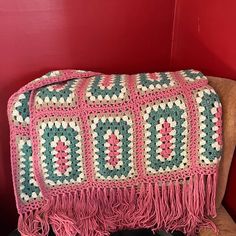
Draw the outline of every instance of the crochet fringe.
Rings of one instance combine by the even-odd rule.
[[[51,197],[45,206],[39,210],[22,214],[20,216],[18,224],[18,228],[22,235],[29,236],[44,236],[48,235],[50,226],[57,236],[73,236],[77,235],[86,236],[105,236],[119,229],[150,228],[154,233],[162,229],[172,233],[175,229],[181,231],[187,235],[197,235],[200,228],[205,227],[211,228],[217,233],[216,225],[207,217],[216,217],[215,197],[216,187],[216,174],[208,175],[201,175],[199,174],[186,179],[167,183],[142,183],[138,188],[133,186],[128,188],[95,188],[83,189],[73,193],[66,193]]]

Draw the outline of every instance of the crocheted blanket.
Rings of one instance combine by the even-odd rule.
[[[221,156],[222,138],[221,104],[216,93],[208,84],[207,78],[200,71],[184,70],[176,72],[144,73],[130,75],[122,74],[106,74],[76,70],[62,70],[51,72],[31,82],[23,87],[10,98],[8,105],[8,112],[11,136],[11,158],[13,178],[16,201],[19,214],[18,228],[22,235],[47,235],[51,226],[56,235],[80,235],[84,236],[108,235],[112,232],[124,229],[149,228],[155,232],[161,229],[168,231],[179,230],[189,235],[195,235],[201,227],[215,227],[208,218],[216,216],[215,201],[217,174],[217,167]]]

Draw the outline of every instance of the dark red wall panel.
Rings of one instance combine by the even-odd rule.
[[[236,0],[229,0],[225,1],[219,0],[176,0],[176,7],[174,25],[172,55],[172,68],[176,69],[181,68],[194,68],[202,70],[206,74],[231,78],[236,80],[236,13],[235,15],[236,4]]]
[[[6,103],[10,95],[25,83],[53,69],[74,68],[108,72],[132,73],[140,71],[156,71],[169,69],[174,5],[174,0],[105,0],[101,1],[89,0],[53,0],[49,1],[43,0],[30,1],[26,0],[16,0],[6,1],[0,0],[0,102],[0,133],[0,179],[1,211],[0,215],[1,235],[5,235],[16,226],[16,212],[12,187],[10,169],[9,144],[9,134],[6,112]]]
[[[227,187],[225,195],[223,202],[224,205],[228,211],[235,221],[236,223],[236,182],[235,184],[236,176],[236,151],[232,162],[230,171],[228,180]]]

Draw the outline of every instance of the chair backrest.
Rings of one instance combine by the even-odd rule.
[[[220,97],[222,103],[223,111],[223,151],[222,158],[220,163],[219,172],[217,191],[216,200],[216,205],[218,208],[221,204],[225,193],[231,162],[233,157],[236,144],[236,81],[231,80],[217,77],[208,76],[209,84],[213,87]]]

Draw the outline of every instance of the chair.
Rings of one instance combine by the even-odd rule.
[[[222,103],[223,111],[223,153],[219,169],[219,173],[217,190],[216,199],[217,213],[217,217],[211,220],[218,226],[219,232],[219,236],[236,236],[236,224],[230,216],[222,205],[222,201],[225,193],[229,171],[232,159],[234,154],[234,150],[236,145],[236,81],[221,78],[217,77],[213,77],[209,76],[209,84],[213,87],[220,97]],[[200,236],[213,236],[218,235],[208,229],[204,229],[200,231]]]

